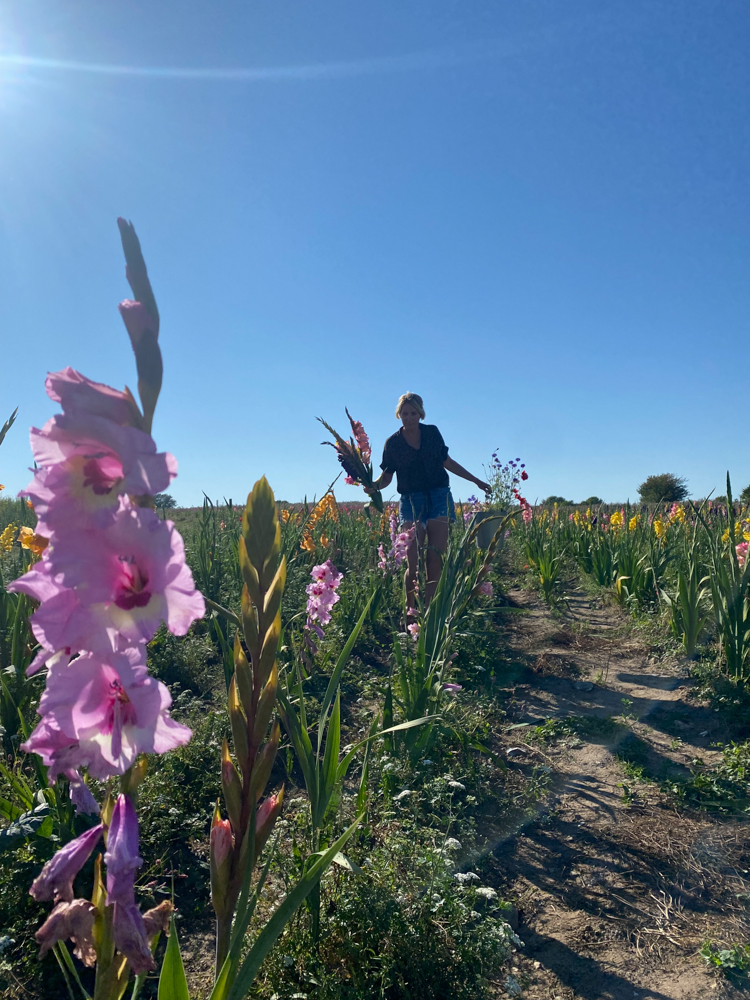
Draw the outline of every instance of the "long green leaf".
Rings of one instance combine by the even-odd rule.
[[[316,827],[322,824],[325,813],[337,782],[337,778],[340,744],[340,688],[337,693],[327,731],[324,757],[321,777],[320,800],[318,804],[319,813],[317,820]]]
[[[159,981],[158,990],[158,1000],[190,1000],[178,938],[173,914],[170,920],[170,931]]]
[[[351,633],[337,660],[321,705],[319,720],[318,743],[318,757],[322,744],[322,733],[328,710],[339,686],[342,671],[357,640],[368,614],[376,592],[374,592],[370,597],[359,619]]]
[[[290,891],[265,925],[250,949],[227,996],[226,1000],[245,1000],[262,963],[287,924],[301,904],[317,884],[325,871],[350,838],[362,818],[361,814],[344,833],[318,860]],[[225,1000],[223,996],[212,996],[211,1000]]]

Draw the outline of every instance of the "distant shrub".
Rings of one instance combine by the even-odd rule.
[[[637,488],[641,501],[645,503],[678,502],[687,498],[688,492],[686,480],[671,473],[650,476]]]
[[[582,501],[582,504],[591,505],[601,505],[604,501],[600,497],[596,496],[592,496]]]
[[[177,502],[170,494],[164,493],[159,493],[154,496],[154,504],[157,510],[163,510],[172,509],[177,506]]]
[[[552,495],[544,499],[541,503],[544,506],[551,506],[556,503],[559,505],[573,505],[573,501],[567,499],[561,496]]]
[[[740,494],[740,498],[741,502],[746,504],[750,503],[750,484],[744,488]]]

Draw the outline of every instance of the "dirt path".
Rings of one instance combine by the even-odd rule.
[[[750,826],[676,810],[659,788],[663,781],[687,772],[686,765],[697,755],[708,761],[718,754],[710,745],[727,737],[715,712],[689,701],[688,675],[680,663],[651,660],[619,609],[595,608],[583,592],[574,592],[562,621],[524,591],[510,594],[523,611],[511,617],[506,695],[509,720],[515,723],[569,720],[549,741],[530,741],[524,728],[505,732],[500,741],[510,766],[532,772],[534,766],[551,769],[551,786],[538,815],[518,831],[490,839],[490,870],[501,893],[519,907],[519,935],[525,944],[507,984],[500,984],[498,996],[512,994],[517,982],[526,1000],[691,1000],[742,995],[707,969],[697,952],[705,938],[731,943],[750,941],[750,925],[746,917],[750,874]]]

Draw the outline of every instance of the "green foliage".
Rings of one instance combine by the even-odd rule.
[[[589,497],[581,502],[582,504],[592,506],[597,506],[603,504],[604,501],[599,497],[594,495]]]
[[[750,972],[750,945],[735,944],[730,948],[721,948],[709,940],[702,945],[699,953],[709,967],[717,969],[731,980],[747,983],[748,979],[747,973]]]
[[[154,505],[157,510],[170,510],[176,507],[177,503],[173,496],[167,493],[159,493],[154,496]]]
[[[653,504],[680,502],[687,498],[688,492],[686,480],[671,473],[648,476],[638,487],[639,496],[642,503],[655,503]]]
[[[574,502],[558,495],[551,495],[541,501],[541,505],[550,507],[556,504],[559,506],[572,506]]]
[[[699,757],[693,760],[691,766],[691,777],[683,781],[670,783],[669,790],[680,799],[696,807],[723,813],[750,813],[750,741],[741,743],[731,743],[722,749],[722,760],[717,766],[707,766]]]

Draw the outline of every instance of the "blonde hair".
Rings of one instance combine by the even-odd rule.
[[[405,403],[411,404],[418,412],[421,419],[425,419],[425,411],[422,397],[415,393],[407,392],[400,396],[395,412],[396,418],[400,417],[402,408]]]

